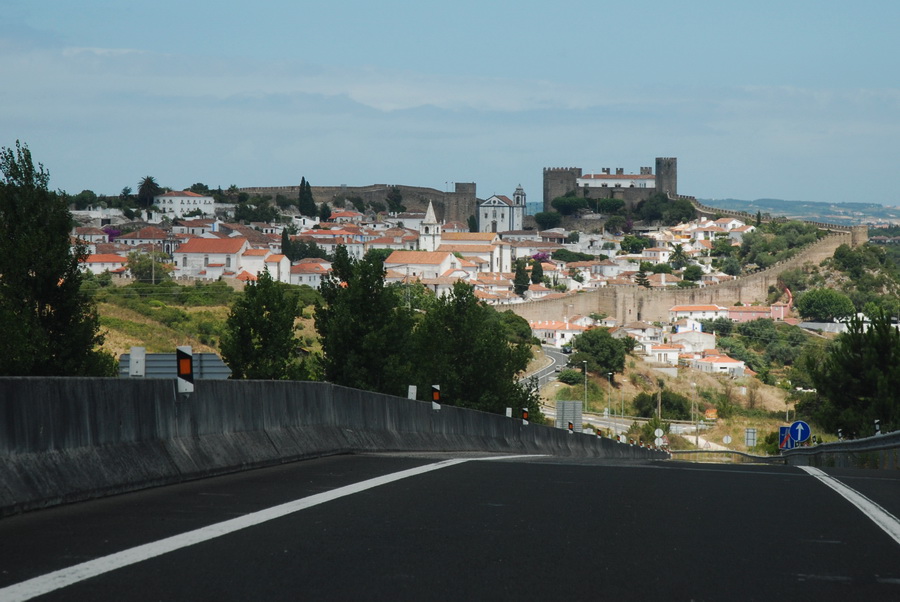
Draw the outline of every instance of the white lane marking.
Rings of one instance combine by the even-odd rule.
[[[0,602],[15,602],[27,600],[102,574],[257,525],[327,502],[400,480],[473,460],[502,458],[467,458],[447,460],[378,477],[276,506],[236,518],[139,546],[30,579],[8,587],[0,589]]]
[[[875,502],[817,468],[808,466],[799,466],[799,468],[818,479],[854,505],[900,545],[900,520]]]

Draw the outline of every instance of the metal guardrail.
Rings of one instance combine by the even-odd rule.
[[[729,456],[732,462],[736,461],[735,455],[739,458],[741,462],[747,461],[751,463],[782,464],[786,464],[786,459],[782,456],[760,456],[734,450],[668,450],[674,459],[682,459],[675,456],[705,456],[710,457],[710,461],[714,456]]]
[[[801,447],[783,452],[788,465],[806,465],[822,467],[871,468],[900,469],[900,430],[889,433],[856,440],[833,442],[807,447]]]

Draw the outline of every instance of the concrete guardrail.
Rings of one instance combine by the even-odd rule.
[[[175,379],[45,378],[0,377],[0,516],[25,510],[314,457],[344,453],[386,451],[468,451],[578,456],[627,460],[668,458],[667,453],[586,435],[570,435],[567,431],[523,422],[514,418],[446,406],[437,411],[428,403],[314,382],[197,380],[193,394],[177,394]]]

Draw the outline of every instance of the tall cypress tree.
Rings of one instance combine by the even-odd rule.
[[[524,259],[518,259],[516,262],[514,281],[514,290],[517,295],[523,295],[529,289],[530,280],[526,268]]]
[[[98,350],[103,341],[96,306],[81,289],[83,277],[78,264],[88,256],[84,244],[71,248],[70,233],[73,223],[64,196],[48,191],[49,175],[39,163],[35,169],[29,149],[17,141],[15,149],[0,148],[0,233],[0,313],[0,374],[27,376],[113,376],[117,370],[112,355]]]
[[[317,215],[317,208],[314,200],[309,182],[303,177],[300,184],[298,195],[298,210],[303,216],[314,217]]]
[[[541,284],[543,281],[543,270],[542,263],[538,260],[533,260],[532,266],[531,279],[532,284]]]

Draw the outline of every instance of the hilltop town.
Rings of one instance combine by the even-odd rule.
[[[715,334],[704,332],[700,321],[726,318],[736,323],[763,317],[791,321],[791,299],[768,304],[764,287],[742,287],[744,297],[725,303],[720,294],[704,297],[703,290],[735,290],[740,267],[717,260],[758,229],[748,216],[709,216],[698,203],[700,217],[671,226],[651,225],[623,232],[609,216],[587,210],[579,214],[581,229],[527,227],[525,191],[519,186],[511,196],[497,195],[475,202],[475,213],[464,222],[440,219],[430,199],[424,211],[360,212],[349,202],[322,203],[328,214],[304,215],[289,209],[277,221],[242,224],[229,219],[229,206],[214,202],[213,197],[189,191],[164,191],[154,198],[151,223],[140,223],[124,234],[115,228],[95,223],[74,228],[72,237],[88,249],[83,269],[96,275],[107,274],[116,283],[132,282],[130,267],[137,256],[152,257],[159,265],[159,275],[181,282],[227,281],[238,287],[256,280],[264,270],[276,281],[317,289],[332,270],[331,258],[340,246],[355,260],[377,250],[384,259],[385,283],[417,284],[438,296],[447,295],[458,280],[468,283],[482,302],[515,312],[529,320],[533,335],[544,344],[564,348],[586,328],[608,327],[615,338],[628,338],[648,360],[661,365],[687,365],[706,372],[739,377],[752,372],[744,363],[717,350]],[[545,208],[550,208],[549,196],[579,194],[588,199],[620,199],[634,207],[655,194],[656,180],[650,168],[641,168],[640,174],[626,174],[620,169],[585,175],[576,169],[545,169]],[[664,185],[676,190],[675,159],[657,159],[657,167],[665,171]],[[314,250],[313,256],[292,259],[287,246]],[[83,223],[98,220],[91,210],[74,213]],[[649,295],[656,299],[655,305],[639,298]]]

